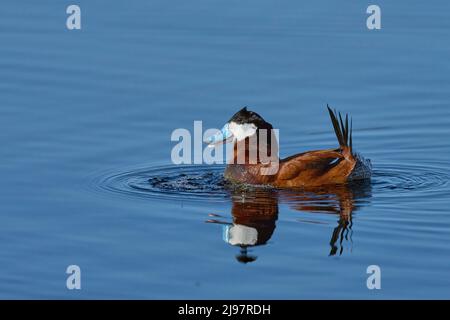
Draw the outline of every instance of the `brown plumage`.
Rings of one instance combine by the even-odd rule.
[[[272,174],[262,174],[263,170],[267,170],[268,166],[259,160],[252,164],[248,158],[252,145],[249,141],[250,137],[245,137],[245,162],[238,164],[237,157],[237,142],[234,140],[234,159],[227,167],[224,174],[227,180],[239,183],[271,185],[278,188],[313,187],[324,185],[343,184],[355,180],[369,179],[371,175],[371,167],[370,160],[366,160],[353,151],[352,134],[352,123],[347,114],[343,120],[341,115],[327,106],[334,130],[339,144],[338,148],[333,149],[309,151],[291,156],[284,159],[277,159],[279,164],[278,170]],[[245,118],[258,119],[257,121],[253,120],[252,124],[257,123],[256,136],[260,127],[272,128],[271,124],[266,122],[257,114],[244,108],[232,117],[230,122],[245,123]],[[256,145],[258,150],[263,142],[268,145],[266,150],[271,150],[271,144],[276,143],[273,135],[269,135],[267,141],[258,141]]]

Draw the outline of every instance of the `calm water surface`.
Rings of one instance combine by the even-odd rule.
[[[77,1],[82,10],[82,31],[67,31],[65,25],[67,1],[6,1],[0,5],[0,172],[2,180],[0,198],[0,298],[436,298],[450,298],[450,144],[450,25],[448,1],[377,1],[382,9],[382,31],[368,31],[365,25],[367,2],[353,1],[344,4],[333,1],[198,1],[194,3],[183,1]],[[281,156],[287,156],[305,150],[336,147],[336,141],[325,107],[327,103],[354,116],[354,148],[373,161],[374,177],[369,184],[305,192],[229,188],[222,182],[222,166],[173,166],[170,160],[170,133],[176,128],[192,129],[194,120],[203,120],[205,128],[222,126],[241,106],[248,105],[280,129]],[[72,263],[82,267],[82,291],[67,291],[65,268]],[[368,290],[366,268],[374,263],[382,268],[382,290]],[[250,245],[242,248],[236,244],[244,241]]]

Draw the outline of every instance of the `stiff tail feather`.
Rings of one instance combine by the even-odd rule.
[[[344,121],[340,112],[334,111],[327,105],[327,109],[328,109],[333,126],[337,139],[341,148],[347,147],[352,153],[352,119],[350,119],[350,127],[349,124],[349,118],[347,113]]]

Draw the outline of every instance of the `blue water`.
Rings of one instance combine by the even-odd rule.
[[[82,9],[82,30],[66,30],[66,7],[73,2],[56,0],[20,1],[5,0],[0,5],[0,298],[255,298],[358,298],[450,298],[450,160],[450,25],[448,1],[375,1],[382,9],[382,30],[370,31],[366,28],[366,7],[372,3],[361,1],[194,1],[75,1]],[[220,127],[240,108],[246,104],[280,129],[280,150],[282,157],[306,150],[336,147],[336,141],[325,107],[327,103],[353,116],[355,149],[373,161],[374,175],[371,184],[312,193],[228,189],[221,179],[222,166],[173,166],[170,159],[172,131],[177,128],[193,129],[193,120],[202,120],[204,128]],[[245,248],[230,244],[229,231],[237,224],[258,231],[258,245]],[[82,290],[67,290],[65,268],[72,264],[80,265]],[[380,290],[367,290],[368,265],[379,265],[382,277]]]

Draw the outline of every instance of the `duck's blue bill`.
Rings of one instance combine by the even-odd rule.
[[[227,122],[221,130],[214,135],[206,139],[206,142],[209,143],[209,146],[213,146],[218,144],[223,143],[229,139],[232,138],[232,134],[229,128],[229,124]]]

